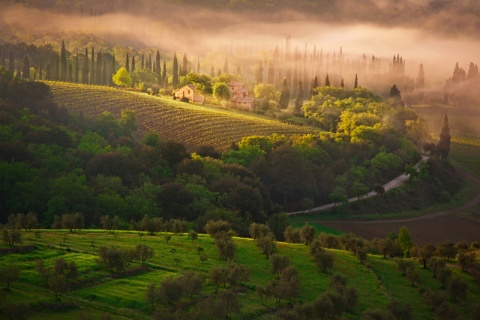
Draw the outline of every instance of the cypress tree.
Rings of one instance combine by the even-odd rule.
[[[198,58],[197,61],[197,73],[200,73],[200,63]]]
[[[166,64],[166,62],[164,61],[162,74],[162,78],[161,76],[163,82],[161,83],[165,83],[165,79],[167,79]]]
[[[88,50],[89,49],[85,48],[85,52],[83,65],[82,74],[82,83],[84,84],[88,84],[89,78],[89,65]]]
[[[297,65],[297,61],[295,58],[295,67],[293,72],[292,83],[291,81],[292,93],[292,97],[296,97],[296,92],[298,81],[298,74]]]
[[[25,54],[23,63],[22,78],[25,79],[30,79],[30,62],[27,55],[26,56]]]
[[[330,82],[328,74],[326,76],[325,83],[325,87],[332,85],[330,83]]]
[[[417,95],[420,100],[423,99],[424,95],[424,90],[425,80],[424,73],[423,64],[420,64],[419,71],[416,83],[416,89]],[[469,69],[469,74],[471,74],[471,72]]]
[[[77,52],[75,59],[75,72],[74,79],[73,79],[75,83],[78,83],[79,81],[79,59],[78,54]]]
[[[102,85],[108,85],[107,80],[107,76],[106,63],[106,59],[103,59],[102,77],[101,82]]]
[[[142,54],[141,57],[141,68],[145,68],[144,54]]]
[[[172,84],[175,88],[178,84],[179,80],[178,61],[176,55],[176,53],[174,53],[173,65],[172,78]]]
[[[132,54],[131,68],[131,72],[132,74],[135,70],[135,56],[136,55]]]
[[[158,74],[158,76],[159,82],[161,79],[161,66],[160,55],[159,50],[157,50],[156,55],[156,60],[155,58],[156,62],[155,64],[156,66],[156,72],[154,72]]]
[[[304,94],[302,82],[300,81],[299,80],[297,94],[295,102],[295,113],[296,115],[300,115],[301,113],[301,109],[303,105]]]
[[[284,78],[283,82],[282,89],[279,102],[279,107],[282,109],[286,109],[288,106],[290,98],[290,94],[286,78]]]
[[[272,63],[270,61],[269,66],[267,79],[267,83],[272,84],[273,86],[274,82],[274,68]]]
[[[315,94],[315,89],[319,86],[318,82],[318,78],[316,75],[314,79],[312,79],[310,94],[309,98],[313,97]]]
[[[344,81],[342,77],[340,86],[343,88],[344,88]]]
[[[186,54],[184,53],[180,76],[185,76],[188,72],[188,60]]]
[[[354,88],[355,90],[358,86],[358,80],[357,73],[355,76]]]
[[[14,66],[14,58],[12,50],[10,50],[9,61],[9,69],[12,74],[13,76],[14,74],[15,69]]]
[[[286,73],[286,76],[285,76],[287,83],[288,87],[291,87],[292,81],[292,73],[290,68],[289,68]]]
[[[63,40],[62,41],[61,54],[60,58],[61,70],[60,80],[63,81],[67,81],[67,61],[65,44]]]
[[[95,61],[94,48],[92,45],[91,56],[91,65],[90,82],[88,83],[93,84],[95,83],[96,76],[95,71]]]
[[[445,114],[443,124],[440,135],[440,139],[437,145],[437,146],[436,150],[438,155],[441,159],[445,159],[448,157],[450,149],[450,138],[451,138],[449,126],[448,116],[446,115]]]
[[[115,54],[112,55],[112,59],[111,70],[110,75],[107,80],[108,84],[107,82],[108,85],[112,85],[112,77],[116,72],[116,61]]]
[[[127,52],[126,59],[125,67],[128,72],[130,72],[129,61],[129,55]]]
[[[50,63],[47,63],[46,68],[45,76],[45,80],[51,80],[52,75],[51,72],[51,68]]]
[[[55,68],[54,79],[55,81],[59,81],[60,79],[60,64],[58,52],[56,53],[55,64]]]
[[[95,74],[96,75],[95,80],[95,84],[104,84],[103,81],[103,72],[102,74],[103,60],[102,62],[103,57],[101,52],[98,52],[97,55],[96,67]]]
[[[153,71],[152,68],[152,56],[153,55],[149,54],[148,64],[147,68],[152,71]]]

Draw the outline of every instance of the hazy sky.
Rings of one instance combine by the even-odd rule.
[[[163,5],[139,19],[139,13],[118,13],[105,14],[101,17],[83,17],[40,15],[33,10],[16,8],[0,11],[0,21],[18,30],[32,31],[38,34],[55,31],[93,33],[124,45],[133,45],[139,47],[160,47],[171,51],[196,53],[216,47],[218,43],[236,46],[245,44],[260,49],[272,49],[276,45],[283,46],[287,35],[291,36],[293,46],[303,50],[306,42],[310,51],[314,45],[325,52],[338,51],[341,46],[348,57],[356,57],[365,53],[369,58],[373,55],[389,59],[398,52],[407,62],[407,73],[415,77],[419,64],[423,62],[427,78],[444,79],[450,76],[457,61],[466,69],[470,62],[477,63],[480,46],[477,36],[480,31],[479,1],[467,0],[454,1],[438,0],[375,0],[345,1],[317,1],[327,9],[314,14],[299,13],[290,9],[261,13],[245,10],[241,13],[197,8]]]

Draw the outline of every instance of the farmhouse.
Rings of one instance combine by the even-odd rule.
[[[200,103],[204,103],[205,99],[205,97],[197,93],[194,85],[192,84],[188,84],[183,87],[175,91],[174,92],[175,98],[179,100],[183,98],[188,98],[189,102]]]
[[[235,107],[248,110],[252,110],[254,106],[254,98],[250,97],[248,91],[243,83],[234,81],[231,81],[227,83],[231,93],[231,101]]]

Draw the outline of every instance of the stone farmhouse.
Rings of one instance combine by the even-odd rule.
[[[254,107],[254,98],[250,97],[248,91],[243,83],[234,81],[231,81],[227,83],[231,93],[231,101],[234,107],[251,111]]]
[[[175,91],[174,92],[175,97],[177,100],[181,100],[183,98],[188,98],[189,102],[200,103],[204,103],[205,99],[205,97],[197,93],[194,85],[192,84],[188,84],[183,87]]]

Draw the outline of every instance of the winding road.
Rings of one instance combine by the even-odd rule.
[[[316,221],[310,221],[344,232],[350,232],[366,239],[371,239],[375,237],[384,238],[388,233],[397,232],[401,227],[405,226],[410,232],[412,239],[417,243],[427,243],[438,244],[445,241],[466,241],[470,243],[474,241],[480,242],[480,210],[473,213],[477,217],[476,221],[459,216],[458,213],[465,212],[480,203],[480,194],[478,194],[464,205],[459,207],[427,214],[412,218],[381,220],[351,220],[329,221],[322,220]],[[389,190],[400,186],[408,180],[408,175],[403,174],[389,182],[383,187]],[[457,169],[460,174],[480,187],[480,180],[474,176]],[[330,204],[297,213],[313,213],[333,207],[335,204]],[[376,195],[372,192],[369,192],[365,197]],[[348,201],[357,201],[357,198],[353,198]]]
[[[409,179],[410,175],[405,173],[403,173],[390,181],[383,185],[385,192],[399,187],[403,185]],[[338,202],[336,203],[331,203],[305,210],[292,212],[287,213],[287,215],[303,214],[310,214],[325,210],[330,209],[339,204]],[[347,201],[349,203],[372,197],[377,195],[377,192],[371,190],[369,193],[356,197],[349,198]],[[422,156],[422,159],[415,165],[415,169],[419,169],[420,164],[429,158],[425,156]]]

